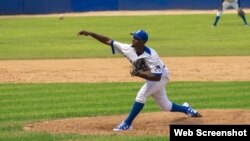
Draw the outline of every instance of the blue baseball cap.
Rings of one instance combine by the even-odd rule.
[[[139,30],[137,31],[129,34],[134,35],[132,36],[136,39],[143,40],[145,42],[149,41],[148,40],[148,36],[147,32],[146,32],[143,30]]]

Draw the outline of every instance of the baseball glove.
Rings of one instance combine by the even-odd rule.
[[[144,59],[142,58],[139,59],[133,62],[131,68],[130,72],[131,76],[135,76],[139,71],[143,71],[144,72],[149,70],[149,68],[146,63]]]

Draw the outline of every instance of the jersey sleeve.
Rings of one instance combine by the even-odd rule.
[[[123,50],[127,48],[127,45],[113,40],[111,44],[112,53],[114,54],[119,53],[120,54],[124,54],[123,51]]]
[[[161,60],[160,59],[158,55],[157,54],[153,55],[149,62],[148,61],[150,69],[152,74],[159,76],[161,76],[163,74],[165,67],[165,66]]]

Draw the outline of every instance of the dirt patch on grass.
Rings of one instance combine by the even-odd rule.
[[[99,59],[77,59],[55,60],[4,60],[0,61],[0,83],[50,83],[59,82],[57,83],[82,82],[92,83],[101,82],[142,82],[143,80],[139,78],[130,76],[129,71],[130,67],[130,63],[124,58],[103,58]],[[172,57],[162,58],[165,63],[169,69],[171,73],[170,81],[250,81],[250,56],[242,56],[240,57]]]
[[[97,117],[93,117],[75,118],[58,120],[41,122],[37,123],[33,123],[25,126],[25,130],[38,132],[61,133],[70,133],[88,135],[142,135],[140,136],[151,135],[164,136],[169,135],[169,125],[172,124],[192,125],[205,124],[210,124],[208,125],[217,124],[245,124],[249,125],[250,123],[249,119],[250,115],[250,110],[218,110],[213,109],[209,110],[200,110],[203,116],[204,117],[198,118],[193,118],[187,117],[183,114],[179,113],[163,112],[145,113],[141,113],[136,119],[133,124],[133,130],[124,132],[116,132],[112,130],[119,122],[127,116],[125,115],[105,116]]]

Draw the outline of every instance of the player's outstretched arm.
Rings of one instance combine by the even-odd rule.
[[[102,43],[107,45],[111,45],[112,41],[111,39],[105,36],[97,34],[97,33],[87,31],[83,30],[79,32],[78,35],[79,37],[81,35],[90,36]]]

